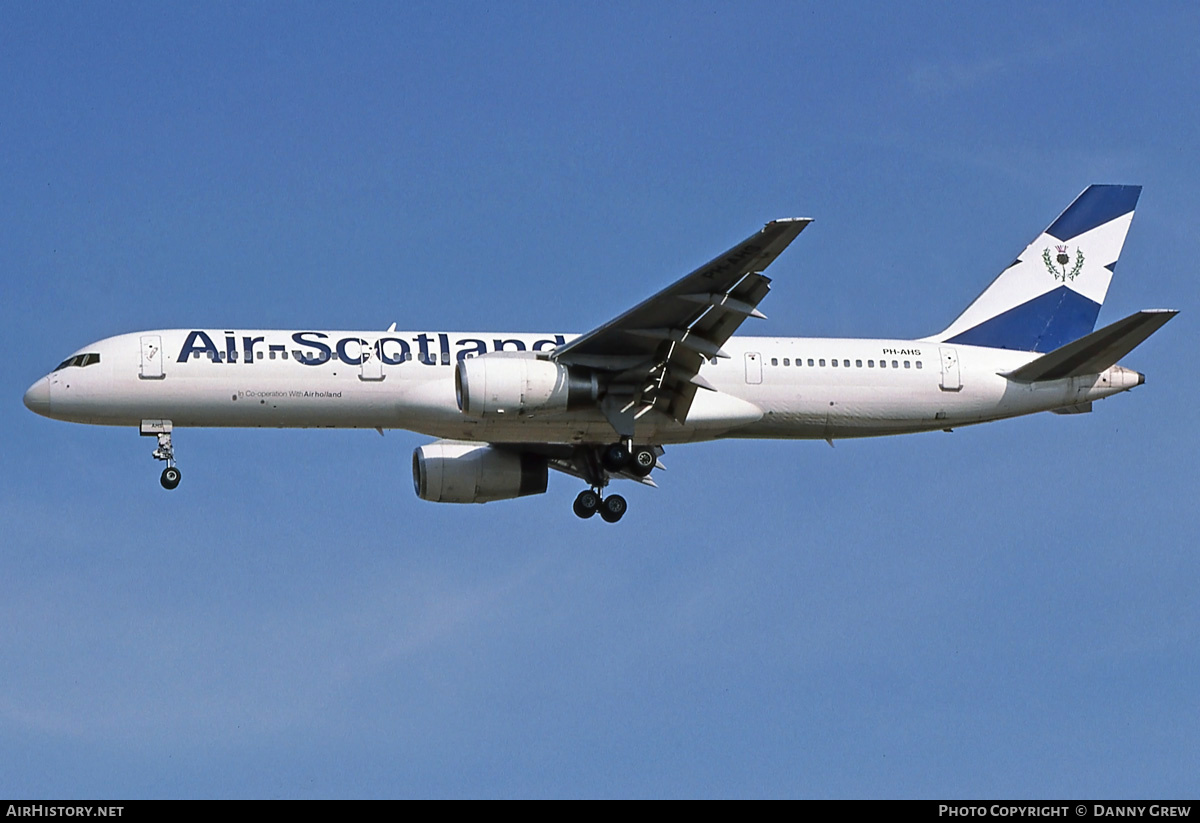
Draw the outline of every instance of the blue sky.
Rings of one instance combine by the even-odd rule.
[[[524,796],[1194,797],[1200,757],[1196,382],[1185,370],[1196,352],[1200,11],[1186,4],[1038,4],[893,6],[886,4],[44,4],[8,4],[0,30],[2,332],[0,626],[0,795],[61,797]],[[918,337],[941,329],[1085,186],[1096,181],[1146,186],[1100,323],[1152,306],[1184,313],[1124,361],[1147,374],[1147,385],[1076,417],[1044,415],[948,433],[841,443],[722,443],[669,448],[658,491],[629,487],[630,513],[616,528],[570,515],[578,482],[554,476],[547,496],[482,506],[434,506],[412,494],[410,433],[188,430],[175,438],[184,485],[163,493],[149,442],[134,431],[68,425],[33,416],[19,402],[26,387],[80,345],[119,332],[161,327],[434,328],[581,332],[604,322],[779,216],[816,218],[777,263],[757,334]]]

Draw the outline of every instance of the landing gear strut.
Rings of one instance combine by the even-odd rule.
[[[140,434],[144,436],[157,436],[157,446],[153,453],[154,459],[166,462],[166,466],[160,475],[160,483],[164,489],[173,490],[179,485],[181,478],[181,473],[175,464],[171,431],[173,427],[170,421],[158,420],[142,421]]]

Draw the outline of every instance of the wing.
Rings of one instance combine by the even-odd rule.
[[[607,374],[607,392],[600,406],[620,436],[633,437],[633,420],[656,408],[682,424],[698,388],[712,388],[697,374],[705,359],[726,356],[721,348],[748,316],[763,317],[756,309],[769,290],[770,279],[760,274],[811,221],[808,217],[774,220],[754,235],[617,318],[559,348],[551,357],[564,364],[578,366]]]

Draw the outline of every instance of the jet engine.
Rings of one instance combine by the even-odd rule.
[[[465,503],[481,503],[543,493],[547,491],[548,475],[547,458],[532,454],[503,450],[485,444],[439,441],[413,450],[413,477],[416,493],[422,499],[434,502]]]
[[[458,363],[455,373],[456,402],[463,413],[476,418],[509,415],[519,416],[542,412],[560,412],[585,407],[599,399],[599,386],[595,374],[580,373],[552,360],[538,358],[530,353],[498,352],[465,359]]]

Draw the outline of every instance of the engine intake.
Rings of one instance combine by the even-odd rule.
[[[416,449],[413,454],[413,477],[416,494],[422,499],[434,502],[465,503],[482,503],[544,493],[548,484],[548,463],[546,458],[533,454],[503,450],[484,444],[439,441]]]
[[[459,361],[455,373],[456,402],[463,413],[476,418],[509,415],[521,416],[542,412],[554,413],[585,407],[599,399],[599,385],[595,374],[577,372],[552,360],[538,358],[527,353],[497,352]]]

